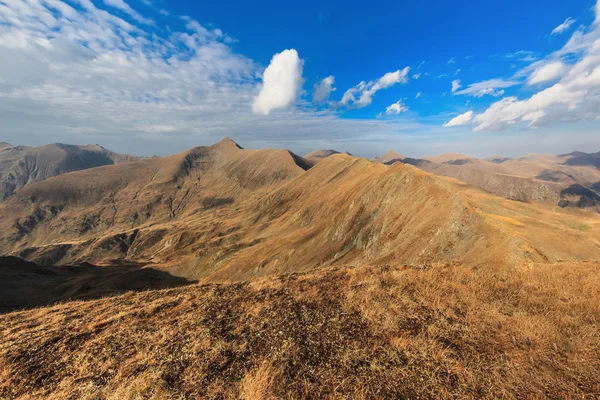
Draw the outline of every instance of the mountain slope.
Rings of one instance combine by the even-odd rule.
[[[97,145],[80,146],[61,144],[54,144],[38,147],[12,146],[3,142],[0,146],[0,200],[4,199],[29,184],[47,179],[64,173],[102,166],[129,162],[141,159],[140,157],[118,154],[105,149]]]
[[[244,150],[228,138],[214,146],[196,148],[173,156],[71,173],[31,185],[0,205],[0,254],[18,256],[44,265],[93,263],[111,265],[118,259],[142,262],[188,279],[232,281],[332,265],[367,263],[376,265],[457,261],[470,265],[478,263],[518,265],[533,261],[598,260],[600,217],[574,211],[561,213],[533,204],[512,204],[454,181],[440,178],[400,163],[388,166],[341,154],[329,156],[308,170],[302,159],[285,150]]]
[[[195,285],[175,289],[137,293],[86,302],[74,302],[0,316],[0,398],[105,398],[109,399],[162,398],[392,398],[456,399],[461,398],[594,398],[600,391],[600,318],[600,264],[539,264],[523,269],[452,265],[361,267],[342,266],[242,283]]]

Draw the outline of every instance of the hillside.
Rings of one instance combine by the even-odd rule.
[[[388,166],[341,154],[329,156],[311,168],[299,157],[285,150],[245,150],[228,138],[212,146],[195,148],[172,156],[75,172],[30,185],[0,205],[0,254],[17,256],[42,265],[77,265],[85,263],[110,266],[123,261],[140,263],[191,280],[234,281],[325,266],[364,263],[374,265],[439,262],[460,262],[466,264],[522,265],[531,262],[570,260],[599,260],[600,216],[576,211],[564,212],[537,204],[513,203],[401,163]]]
[[[47,179],[64,173],[92,168],[100,166],[116,164],[134,161],[142,158],[128,155],[117,154],[97,145],[91,145],[81,146],[61,144],[51,144],[39,147],[12,146],[4,141],[0,146],[0,201],[10,196],[29,184]]]
[[[236,284],[195,285],[169,290],[132,293],[108,299],[76,302],[0,316],[0,398],[96,398],[119,399],[152,398],[238,398],[255,399],[288,398],[594,398],[600,391],[598,376],[600,372],[600,264],[537,264],[524,269],[477,267],[448,264],[392,267],[344,266]]]

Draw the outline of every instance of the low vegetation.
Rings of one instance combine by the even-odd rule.
[[[239,283],[194,285],[175,289],[126,294],[116,297],[84,302],[79,301],[0,316],[0,398],[117,399],[244,398],[251,399],[298,398],[596,398],[600,390],[600,265],[560,263],[514,268],[476,267],[450,264],[388,267],[336,267]]]

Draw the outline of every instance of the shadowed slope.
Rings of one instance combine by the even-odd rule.
[[[5,312],[17,309],[35,307],[72,299],[86,299],[97,298],[122,293],[133,290],[158,289],[179,286],[192,283],[182,278],[174,277],[166,272],[133,264],[129,265],[116,265],[102,268],[87,264],[73,267],[67,266],[56,267],[36,265],[14,257],[0,257],[0,312]]]

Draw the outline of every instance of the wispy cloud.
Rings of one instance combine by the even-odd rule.
[[[466,95],[476,97],[482,97],[488,95],[496,97],[502,96],[504,93],[503,89],[511,87],[519,84],[520,82],[516,80],[493,79],[484,81],[468,85],[465,89],[458,91],[459,90],[453,90],[454,95]]]
[[[337,88],[333,87],[335,80],[334,76],[328,76],[320,81],[314,85],[312,97],[314,103],[318,105],[324,103],[328,101],[332,92]]]
[[[454,127],[467,125],[472,120],[473,116],[473,111],[468,111],[467,113],[461,114],[456,117],[445,123],[444,123],[443,127],[447,128],[450,127]]]
[[[409,107],[404,104],[403,100],[398,100],[398,101],[392,104],[387,107],[385,113],[386,115],[390,115],[394,114],[396,115],[409,110]]]
[[[570,17],[569,17],[561,24],[552,30],[551,35],[557,35],[565,32],[568,31],[571,27],[576,21],[576,20]]]
[[[376,81],[371,81],[367,82],[363,81],[354,87],[345,92],[339,104],[345,106],[351,106],[361,108],[370,105],[372,102],[373,96],[380,90],[388,88],[399,83],[406,83],[408,80],[409,67],[405,67],[404,69],[393,72],[388,72]]]
[[[461,86],[461,81],[459,80],[455,80],[453,81],[452,82],[452,93],[455,93]]]

